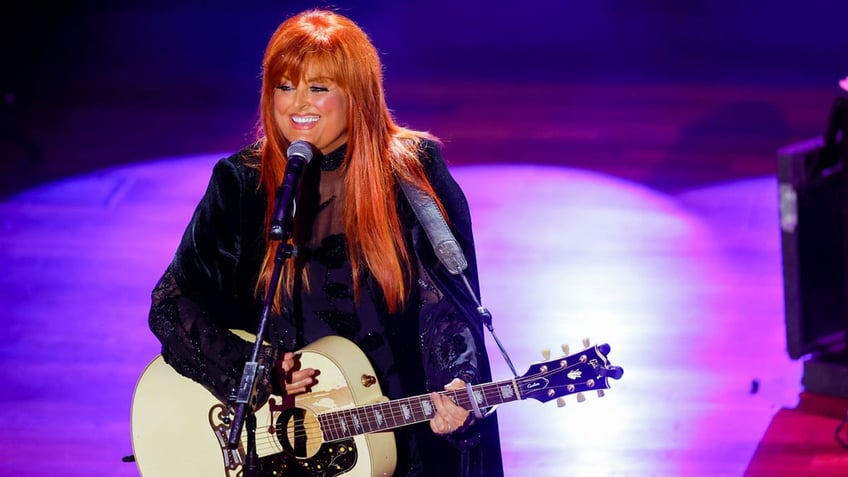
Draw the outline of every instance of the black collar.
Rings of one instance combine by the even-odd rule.
[[[321,157],[320,167],[322,171],[332,171],[338,169],[344,160],[346,153],[346,144],[343,144],[342,146]]]

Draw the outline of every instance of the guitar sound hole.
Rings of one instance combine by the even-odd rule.
[[[261,458],[263,471],[274,470],[287,476],[298,477],[333,477],[347,472],[356,465],[358,454],[353,438],[324,444],[321,438],[317,420],[305,410],[297,408],[291,408],[281,412],[276,421],[276,435],[285,452]]]
[[[277,437],[286,453],[298,458],[304,458],[308,456],[307,439],[307,430],[305,424],[305,420],[306,414],[305,410],[298,408],[289,408],[281,413],[276,422],[276,431]]]

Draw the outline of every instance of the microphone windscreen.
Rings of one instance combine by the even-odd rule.
[[[287,158],[290,159],[293,157],[299,157],[303,159],[305,163],[307,163],[312,160],[313,154],[312,145],[308,142],[303,140],[298,140],[291,143],[287,150]]]

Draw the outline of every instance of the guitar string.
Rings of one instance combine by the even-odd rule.
[[[327,434],[334,435],[339,434],[344,436],[348,433],[341,428],[350,428],[347,421],[352,412],[357,420],[366,424],[359,426],[367,432],[374,432],[375,425],[377,431],[394,428],[425,421],[431,419],[423,409],[425,401],[431,409],[436,409],[426,394],[418,397],[405,398],[387,402],[368,405],[353,409],[335,411],[321,415],[328,429]],[[470,401],[465,390],[441,392],[442,394],[453,395],[455,401],[464,406],[470,407]],[[488,402],[492,396],[500,397],[497,392],[489,392],[483,387],[484,394],[486,394],[484,407],[492,407]],[[404,404],[412,404],[411,409],[404,410]],[[377,418],[375,411],[380,411]]]
[[[429,420],[423,408],[427,402],[431,408],[433,404],[428,395],[422,395],[347,409],[343,409],[317,415],[310,422],[298,424],[290,435],[295,440],[304,438],[324,442],[324,436],[341,436],[328,439],[327,443],[348,438],[358,435],[387,430]],[[508,382],[501,382],[481,384],[474,387],[475,393],[482,394],[483,407],[491,407],[490,398],[497,397],[496,403],[504,402],[500,387]],[[282,446],[273,441],[278,437],[270,430],[257,430],[257,450],[276,450]],[[442,391],[441,395],[452,395],[454,401],[463,407],[471,404],[468,394],[463,390]],[[581,363],[576,363],[545,372],[539,374],[548,375],[567,371]],[[402,408],[404,404],[413,404],[411,413],[413,420],[408,420],[409,408],[406,413]],[[350,424],[358,424],[357,432],[350,434],[344,429],[350,429]],[[519,381],[537,376],[522,376]],[[346,422],[351,416],[357,422]],[[264,444],[262,449],[258,448],[260,444]],[[402,424],[397,424],[400,417]],[[379,416],[374,411],[379,411]],[[389,424],[390,419],[394,424]],[[414,406],[417,402],[418,408]]]
[[[318,415],[318,421],[324,421],[323,425],[319,422],[298,425],[299,431],[294,431],[294,437],[299,438],[316,430],[325,429],[325,434],[341,437],[331,438],[330,441],[370,432],[375,432],[399,427],[429,420],[428,414],[423,411],[424,403],[435,409],[428,394],[381,403],[376,403],[355,408],[338,410]],[[475,386],[475,390],[482,395],[481,403],[484,409],[505,401],[499,388],[504,384],[503,382]],[[452,395],[455,402],[464,407],[469,408],[471,403],[465,389],[441,392],[446,395]],[[362,432],[349,433],[351,427],[357,428],[356,422],[347,422],[352,418],[359,423],[358,427]],[[412,404],[412,410],[403,411],[404,404]]]
[[[347,432],[341,430],[341,428],[349,428],[347,421],[340,413],[355,411],[357,420],[365,416],[364,422],[372,426],[376,423],[372,418],[374,409],[380,409],[383,422],[390,420],[394,421],[394,425],[383,426],[376,422],[378,431],[415,423],[404,419],[397,425],[399,415],[402,419],[403,414],[398,415],[399,402],[411,402],[428,400],[427,395],[414,397],[401,399],[384,403],[378,403],[354,409],[335,411],[321,415],[321,417],[329,417],[330,421],[323,427],[328,435],[341,435],[341,438],[349,437]],[[506,381],[476,385],[474,390],[482,393],[482,407],[488,408],[506,401],[501,393],[503,385],[512,384]],[[548,376],[565,372],[569,372],[576,367],[581,367],[586,365],[578,360],[570,364],[558,367],[552,370],[545,370],[533,375],[526,375],[516,380],[519,385],[525,380],[534,380],[541,376]],[[463,405],[467,409],[471,404],[466,391],[461,390],[443,392],[443,394],[452,394],[458,404]],[[548,390],[567,387],[567,384],[557,386],[546,386]],[[418,423],[429,419],[428,417],[416,418]],[[375,432],[373,429],[367,429],[364,433]],[[513,395],[513,400],[522,398]],[[492,403],[492,398],[497,398],[494,403]]]
[[[358,435],[382,431],[429,420],[420,409],[411,422],[406,419],[404,411],[400,409],[403,403],[417,403],[422,408],[425,402],[433,406],[428,394],[380,403],[376,403],[355,408],[332,411],[316,415],[314,420],[297,425],[291,437],[296,440],[304,438],[324,442],[324,434],[342,436],[326,440],[330,442],[351,438]],[[257,451],[276,451],[282,447],[278,442],[277,433],[267,429],[256,431]],[[508,383],[505,381],[475,386],[475,391],[482,392],[484,407],[490,407],[497,404],[489,404],[491,398],[498,398],[497,403],[504,402],[499,386]],[[346,421],[344,425],[340,423],[355,413],[356,420],[360,422],[360,429],[364,429],[362,422],[367,424],[368,430],[349,434],[341,429],[350,427]],[[455,402],[462,406],[471,404],[466,390],[443,391],[442,395],[452,395]],[[581,363],[577,363],[539,374],[548,375],[569,370]],[[518,381],[537,377],[534,375],[522,376]],[[395,424],[381,425],[380,421],[388,424],[387,416]],[[382,419],[373,417],[378,408]],[[399,425],[398,418],[402,419]],[[325,421],[323,426],[320,421]]]
[[[295,440],[304,438],[324,442],[324,434],[321,429],[328,429],[326,434],[341,436],[327,440],[331,442],[351,438],[358,435],[386,430],[429,420],[423,411],[413,412],[414,416],[411,422],[404,418],[404,411],[396,409],[401,406],[403,401],[410,403],[418,403],[419,407],[423,407],[423,402],[428,402],[433,406],[427,394],[383,403],[377,403],[356,408],[339,410],[317,415],[315,420],[297,425],[291,436]],[[264,427],[256,430],[257,452],[269,453],[269,451],[278,451],[282,447],[279,443],[276,433]],[[340,422],[354,416],[360,423],[365,422],[359,427],[365,432],[356,432],[352,434],[342,431],[342,427],[351,428],[347,424],[343,427]],[[471,405],[466,392],[462,390],[441,392],[447,395],[453,394],[454,399],[461,405]],[[489,383],[481,388],[485,397],[484,401],[488,402],[492,396],[500,398],[499,391],[490,388],[493,383]],[[383,421],[388,424],[387,416],[395,424],[383,425],[379,424],[380,419],[373,417],[375,409],[380,409]],[[325,425],[321,426],[320,420],[325,421]]]
[[[309,440],[323,442],[325,434],[321,432],[322,428],[328,429],[326,434],[339,437],[327,439],[331,442],[348,438],[365,433],[379,431],[428,420],[423,412],[414,412],[414,422],[399,421],[403,423],[398,425],[399,419],[403,416],[402,412],[395,412],[394,408],[400,405],[397,400],[393,402],[398,405],[392,405],[388,403],[377,403],[357,408],[334,411],[316,416],[307,422],[295,425],[295,430],[282,432],[290,435],[286,438],[296,440],[305,438]],[[257,442],[257,452],[276,451],[282,447],[278,442],[276,432],[272,432],[268,427],[256,430]],[[357,432],[351,435],[341,431],[340,421],[355,418],[360,424],[360,428],[366,432]],[[394,425],[385,426],[380,424],[378,418],[372,417],[378,408],[384,417],[383,422],[387,423],[385,416],[394,421]],[[412,402],[417,400],[413,398],[403,399]],[[426,396],[419,399],[430,401]],[[321,425],[320,421],[325,421],[325,426]],[[417,403],[423,406],[422,402]]]

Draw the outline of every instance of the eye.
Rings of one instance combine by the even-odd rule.
[[[287,92],[295,90],[294,89],[293,85],[289,83],[285,83],[275,87],[275,89],[277,89],[283,92]]]
[[[311,85],[309,89],[313,92],[328,92],[329,88],[325,86],[317,85]]]

